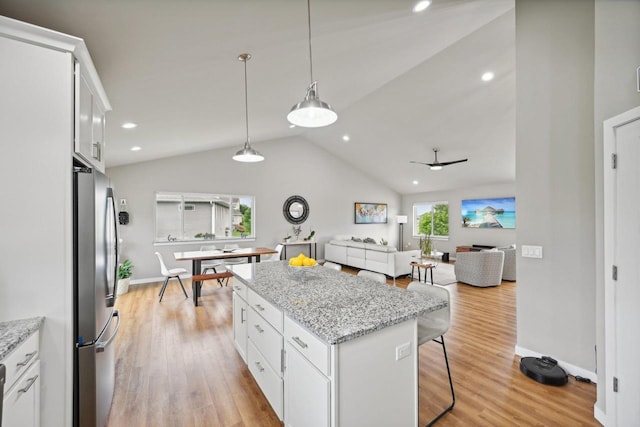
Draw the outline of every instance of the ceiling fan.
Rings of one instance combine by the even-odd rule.
[[[464,159],[446,162],[439,162],[437,156],[438,151],[439,153],[439,148],[433,148],[435,159],[433,163],[427,163],[414,161],[410,161],[410,163],[414,163],[419,164],[430,166],[431,171],[432,170],[440,170],[443,168],[442,167],[458,163],[465,162],[469,159]]]

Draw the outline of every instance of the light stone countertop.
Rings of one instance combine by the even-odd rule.
[[[31,318],[11,321],[0,322],[0,360],[4,360],[7,355],[21,343],[39,329],[44,321],[44,317],[35,317]]]
[[[447,301],[388,285],[382,284],[350,274],[323,267],[319,265],[303,271],[289,267],[287,261],[265,262],[241,265],[230,268],[235,276],[258,294],[272,303],[291,318],[329,344],[341,343],[447,306]]]

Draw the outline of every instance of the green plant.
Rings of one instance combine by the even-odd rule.
[[[385,246],[388,245],[388,241],[383,238],[380,239],[380,244]]]
[[[308,237],[304,238],[305,241],[309,241],[314,237],[315,233],[314,229],[313,231],[312,229]]]
[[[428,236],[422,237],[420,239],[420,248],[424,256],[430,256],[430,255],[432,251],[432,239],[431,235],[426,235]]]
[[[128,278],[132,276],[133,265],[130,260],[126,259],[119,265],[118,272],[118,279],[124,279]]]

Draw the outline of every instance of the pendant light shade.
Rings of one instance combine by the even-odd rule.
[[[307,0],[308,12],[308,39],[310,63],[310,72],[311,82],[306,92],[304,100],[294,105],[291,109],[287,116],[288,121],[294,125],[301,127],[307,127],[311,128],[327,126],[333,123],[337,120],[337,115],[331,106],[327,103],[322,101],[318,98],[317,87],[317,82],[313,78],[312,54],[311,41],[311,25],[310,0]]]
[[[247,78],[247,70],[246,63],[252,56],[248,53],[243,53],[238,56],[238,59],[244,63],[244,72],[245,94],[245,106],[246,140],[242,149],[236,152],[234,156],[232,157],[235,161],[252,163],[253,162],[259,162],[264,160],[264,157],[257,151],[251,147],[250,143],[248,127],[248,101]]]

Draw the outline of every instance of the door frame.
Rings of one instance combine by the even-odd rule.
[[[613,381],[614,375],[617,371],[616,360],[615,296],[615,282],[612,276],[612,268],[615,263],[614,255],[616,226],[615,218],[616,210],[616,193],[617,177],[615,171],[612,167],[612,154],[616,153],[617,135],[617,129],[625,125],[640,119],[640,107],[637,107],[608,119],[603,122],[603,161],[604,169],[603,173],[604,229],[604,324],[605,340],[605,381],[606,425],[617,426],[617,393],[613,392]]]

